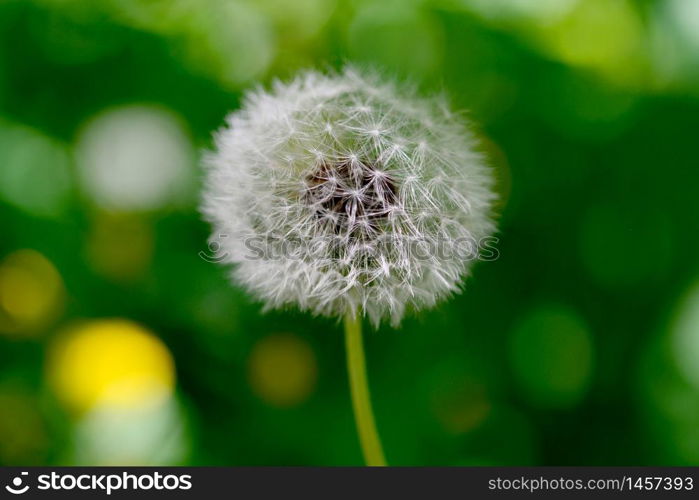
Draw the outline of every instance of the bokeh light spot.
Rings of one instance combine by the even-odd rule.
[[[173,396],[155,401],[149,401],[138,407],[125,407],[101,404],[92,409],[78,421],[75,431],[76,450],[75,463],[80,464],[87,464],[99,466],[135,466],[176,465],[183,462],[188,452],[188,440],[187,431],[181,408]]]
[[[457,435],[464,434],[477,428],[489,415],[492,405],[484,386],[474,381],[463,377],[452,381],[433,396],[433,410],[438,420],[447,432]]]
[[[380,64],[384,67],[401,72],[413,72],[425,74],[435,70],[441,63],[443,56],[443,35],[438,24],[424,12],[406,2],[382,2],[380,3],[369,3],[357,13],[349,27],[348,40],[350,52],[356,59]]]
[[[143,211],[159,209],[172,204],[180,204],[186,201],[194,187],[193,164],[194,156],[190,139],[176,116],[166,110],[154,107],[130,106],[104,112],[93,119],[84,127],[77,144],[77,156],[78,168],[83,189],[93,202],[104,209],[116,211]]]
[[[259,341],[254,347],[249,359],[248,370],[249,381],[253,391],[259,398],[272,406],[279,407],[291,407],[303,403],[312,393],[315,388],[317,376],[317,365],[314,352],[307,342],[292,334],[273,334]]]
[[[303,39],[312,37],[324,28],[336,5],[337,0],[296,0],[292,2],[285,0],[258,0],[254,3],[267,16],[273,19],[279,28],[285,41],[291,39]]]
[[[11,334],[26,334],[35,333],[47,326],[61,314],[65,301],[65,290],[61,276],[52,263],[41,254],[33,250],[21,250],[7,256],[0,264],[0,331]]]
[[[593,366],[593,348],[591,336],[583,320],[573,311],[559,306],[547,305],[531,311],[515,326],[510,341],[510,359],[513,372],[525,398],[535,406],[547,408],[569,408],[579,403],[585,394],[590,382]]]
[[[113,281],[123,283],[130,283],[142,277],[151,262],[154,244],[154,238],[151,226],[143,218],[133,215],[103,213],[99,212],[93,221],[87,243],[87,254],[92,268],[101,275]]]
[[[690,360],[691,353],[678,355],[678,334],[687,313],[692,316],[691,307],[696,307],[696,302],[699,297],[699,288],[695,288],[682,303],[678,311],[680,314],[670,329],[653,336],[644,348],[639,363],[638,395],[635,399],[640,405],[643,427],[643,436],[659,461],[681,465],[695,465],[699,460],[699,427],[696,422],[699,411],[699,391],[697,390],[696,369],[685,364],[687,360],[696,364],[696,359]],[[683,326],[690,326],[691,322]]]
[[[200,9],[195,6],[189,14],[187,28],[185,52],[191,66],[206,72],[214,74],[221,83],[230,88],[236,88],[264,74],[274,58],[276,49],[274,32],[268,18],[262,15],[254,4],[222,0],[211,2],[208,9]]]
[[[7,123],[0,119],[0,198],[30,214],[45,217],[57,217],[62,216],[69,202],[72,191],[72,179],[70,169],[71,160],[66,146],[32,129]]]
[[[614,81],[621,83],[641,83],[645,58],[642,48],[643,27],[632,5],[626,0],[586,0],[578,3],[562,20],[541,33],[542,42],[554,56],[569,64],[592,69]]]
[[[560,19],[574,7],[579,0],[462,0],[465,7],[477,13],[487,19],[496,20],[514,20],[547,24]]]
[[[699,49],[699,3],[695,0],[669,0],[660,4],[669,11],[672,21],[680,32],[682,37],[686,38],[697,49]]]
[[[47,426],[40,411],[39,400],[27,391],[16,387],[6,386],[0,386],[0,463],[5,464],[39,465],[45,463],[50,445]]]
[[[699,76],[699,3],[694,0],[669,0],[662,2],[657,2],[652,13],[648,20],[649,26],[650,55],[653,67],[652,82],[656,83],[656,89],[666,91],[670,88],[689,89],[697,89],[696,81]]]
[[[685,298],[679,310],[672,332],[672,351],[680,373],[699,391],[699,286],[696,286]]]
[[[256,2],[246,2],[227,0],[182,0],[176,1],[109,0],[101,6],[123,22],[143,30],[159,34],[168,40],[184,59],[183,63],[197,72],[212,76],[226,87],[234,88],[261,76],[267,69],[274,58],[276,46],[274,32],[267,16],[262,15]],[[291,5],[298,2],[286,2]]]
[[[162,399],[172,393],[175,381],[174,362],[166,346],[151,332],[136,323],[122,319],[92,321],[75,327],[61,334],[50,351],[48,366],[48,376],[58,398],[71,408],[78,411],[85,411],[99,404],[128,408],[151,404],[153,400]]]

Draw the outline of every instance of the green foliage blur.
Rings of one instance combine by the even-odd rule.
[[[199,161],[228,112],[236,109],[245,90],[308,68],[333,69],[351,61],[417,84],[424,94],[444,91],[472,120],[499,178],[499,259],[478,263],[461,296],[406,320],[400,330],[366,328],[366,345],[373,401],[388,460],[392,465],[699,465],[699,162],[699,3],[692,0],[94,0],[0,0],[0,465],[73,464],[326,465],[362,464],[348,391],[340,324],[292,311],[266,313],[227,281],[226,270],[210,261],[209,229],[197,213]]]

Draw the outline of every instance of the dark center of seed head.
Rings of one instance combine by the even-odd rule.
[[[366,239],[375,233],[397,203],[397,188],[394,179],[388,174],[369,162],[356,160],[345,160],[337,162],[321,162],[306,179],[306,188],[305,200],[322,222],[328,224],[335,234],[348,235],[354,238]]]

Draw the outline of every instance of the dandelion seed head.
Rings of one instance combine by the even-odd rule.
[[[397,326],[408,310],[430,307],[459,289],[472,262],[435,251],[439,245],[462,239],[477,241],[495,231],[490,209],[494,200],[492,174],[475,148],[476,143],[466,124],[449,111],[441,100],[421,99],[393,84],[350,68],[332,75],[309,71],[288,82],[275,82],[270,91],[258,90],[247,95],[240,109],[227,117],[227,126],[216,132],[216,150],[206,157],[206,183],[202,204],[203,215],[212,223],[215,235],[227,234],[220,242],[223,263],[232,264],[232,278],[270,308],[293,306],[327,317],[360,312],[377,325],[384,319]]]

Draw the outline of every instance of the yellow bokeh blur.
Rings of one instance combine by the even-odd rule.
[[[175,371],[173,358],[165,345],[149,330],[131,321],[123,319],[106,319],[88,322],[77,326],[61,334],[50,350],[47,368],[47,375],[57,397],[73,410],[80,412],[88,410],[98,405],[104,405],[129,408],[150,405],[154,401],[171,395],[175,384]]]
[[[152,227],[144,218],[134,215],[99,212],[92,224],[90,233],[88,238],[86,251],[91,267],[102,276],[115,282],[124,283],[130,283],[136,281],[143,276],[151,263],[154,245],[154,240]]]
[[[576,4],[564,19],[544,30],[539,31],[536,35],[552,55],[569,64],[592,69],[615,83],[636,85],[645,83],[647,62],[643,44],[643,26],[631,4],[626,0],[587,0]]]
[[[33,250],[20,250],[7,256],[0,265],[0,332],[17,335],[36,333],[47,326],[59,316],[63,308],[65,300],[65,289],[60,275],[52,263],[41,254]]]
[[[38,398],[23,386],[11,383],[0,383],[0,463],[4,465],[9,464],[36,465],[45,463],[47,451],[50,445],[50,439],[45,417],[42,413]]]
[[[261,399],[272,406],[285,408],[298,405],[306,401],[315,388],[317,377],[317,362],[313,351],[307,342],[292,334],[273,334],[259,341],[254,347],[249,359],[248,370],[249,382],[254,393]]]

